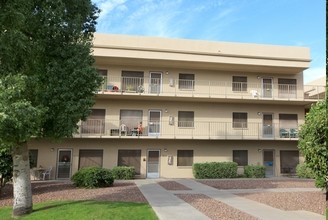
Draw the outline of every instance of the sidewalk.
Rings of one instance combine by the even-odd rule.
[[[324,216],[315,213],[304,211],[286,211],[247,199],[235,195],[232,193],[236,191],[240,192],[243,190],[218,190],[190,179],[175,179],[173,180],[192,189],[191,191],[169,191],[157,184],[158,180],[153,180],[148,179],[144,180],[136,180],[135,182],[150,204],[153,208],[160,220],[173,220],[177,219],[182,220],[204,220],[209,219],[208,217],[187,203],[177,197],[173,194],[178,194],[189,193],[187,194],[196,193],[203,194],[228,205],[241,211],[249,214],[261,220],[277,220],[275,219],[284,220],[325,220]],[[295,191],[303,189],[286,189]],[[283,191],[284,189],[279,190]]]

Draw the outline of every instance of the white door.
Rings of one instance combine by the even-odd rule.
[[[160,135],[160,131],[161,125],[160,120],[161,122],[161,111],[159,110],[149,110],[149,114],[148,131],[148,135],[151,136],[156,136]]]
[[[159,178],[159,174],[160,160],[160,150],[148,150],[147,157],[147,178]]]
[[[273,137],[273,130],[274,132],[273,123],[273,114],[269,113],[263,113],[263,137],[269,138]]]
[[[272,98],[273,92],[273,82],[272,78],[263,78],[262,81],[262,97],[267,98]]]
[[[57,161],[56,178],[59,179],[69,179],[71,176],[72,152],[72,150],[70,149],[59,149],[58,152],[57,156]]]
[[[155,94],[159,94],[161,92],[162,82],[162,73],[160,72],[151,72],[150,75],[149,89],[149,93]]]
[[[266,177],[273,177],[275,175],[275,171],[274,166],[275,168],[274,155],[274,150],[263,150],[263,164],[265,167],[265,173]]]

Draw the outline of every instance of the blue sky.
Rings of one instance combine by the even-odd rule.
[[[102,11],[98,20],[97,32],[104,33],[152,36],[220,41],[254,43],[280,45],[300,46],[309,47],[311,51],[311,56],[312,60],[310,68],[304,72],[304,81],[307,82],[318,78],[326,74],[326,56],[325,52],[326,46],[325,0],[92,0]]]

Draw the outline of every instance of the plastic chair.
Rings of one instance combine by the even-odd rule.
[[[297,138],[298,136],[298,130],[294,128],[291,128],[290,131],[290,137],[293,138]]]
[[[45,181],[45,179],[47,175],[49,180],[50,180],[52,168],[52,167],[51,165],[48,169],[41,173],[43,181],[44,179]]]
[[[121,124],[120,131],[121,129],[120,133],[121,131],[121,135],[125,135],[126,137],[127,133],[127,126],[125,124]]]
[[[289,132],[285,129],[280,129],[280,133],[279,131],[280,135],[280,137],[283,138],[288,138],[289,136]]]

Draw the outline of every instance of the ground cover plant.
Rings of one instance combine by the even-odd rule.
[[[48,219],[65,220],[69,219],[90,220],[90,219],[97,220],[109,219],[114,220],[142,220],[146,219],[149,220],[153,220],[157,219],[156,215],[148,204],[142,203],[114,202],[94,201],[58,201],[54,202],[50,202],[40,203],[34,205],[33,211],[30,215],[26,215],[17,219],[28,220],[41,220]],[[0,215],[2,220],[7,220],[16,219],[18,218],[12,218],[11,207],[4,207],[0,209]]]

